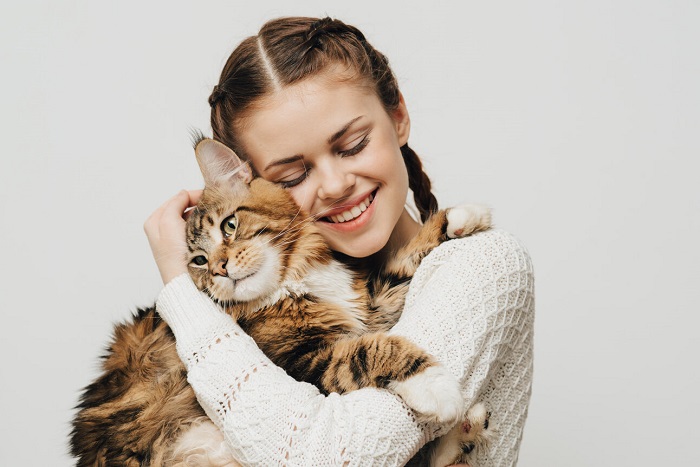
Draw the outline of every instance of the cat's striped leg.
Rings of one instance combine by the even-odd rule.
[[[342,339],[326,352],[319,352],[309,368],[311,372],[322,371],[320,382],[322,388],[328,392],[346,392],[364,387],[377,387],[390,389],[403,398],[407,405],[413,409],[421,421],[434,421],[440,423],[454,423],[463,415],[464,403],[458,382],[454,376],[428,354],[410,341],[400,336],[392,336],[382,333],[372,333],[353,338]]]
[[[450,239],[465,237],[474,233],[489,229],[491,225],[491,210],[483,205],[471,204],[466,204],[437,212],[428,218],[418,233],[409,243],[399,250],[395,256],[386,263],[383,272],[387,277],[394,280],[411,277],[424,257],[440,244]]]

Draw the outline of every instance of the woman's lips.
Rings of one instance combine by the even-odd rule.
[[[324,217],[324,221],[335,223],[342,223],[353,220],[361,215],[370,205],[374,198],[374,194],[371,193],[359,203],[351,208],[337,214]]]
[[[371,216],[374,210],[374,202],[378,189],[371,192],[355,201],[353,206],[349,207],[352,203],[346,203],[340,208],[330,211],[330,214],[318,219],[324,225],[334,229],[344,231],[353,230],[365,224]]]

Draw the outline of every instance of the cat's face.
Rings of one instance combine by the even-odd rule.
[[[261,179],[252,180],[252,175],[248,167],[240,161],[234,152],[220,143],[209,139],[201,139],[194,150],[205,181],[205,188],[199,203],[189,216],[187,222],[188,269],[197,287],[222,303],[247,302],[266,297],[277,290],[292,271],[299,270],[295,262],[303,261],[303,257],[326,246],[322,241],[308,241],[307,237],[314,237],[315,228],[301,211],[287,191],[279,186]]]
[[[254,180],[251,186],[238,181],[236,187],[226,186],[206,187],[200,202],[187,221],[187,240],[189,252],[189,272],[198,287],[220,302],[246,302],[265,297],[277,290],[284,279],[294,244],[299,236],[299,209],[283,189],[263,180]]]

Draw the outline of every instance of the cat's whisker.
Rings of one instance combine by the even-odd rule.
[[[298,215],[301,211],[300,207],[295,215],[283,229],[276,235],[270,239],[268,243],[275,240],[280,237],[291,233],[295,233],[301,230],[306,226],[304,225],[313,222],[308,220],[313,218],[313,216],[309,216],[305,219],[303,219],[298,222],[298,226],[293,229],[289,229],[289,227],[294,221]]]
[[[283,229],[277,234],[266,241],[265,244],[268,244],[281,237],[282,236],[293,234],[303,230],[307,224],[311,224],[320,218],[325,216],[313,215],[309,215],[303,219],[297,221],[296,227],[292,229],[288,229],[289,226],[292,225],[298,216],[302,211],[300,206],[296,213]],[[336,205],[342,201],[340,200],[335,200],[325,211],[329,211]]]
[[[300,223],[298,227],[296,227],[293,229],[289,229],[283,230],[279,233],[269,239],[265,241],[263,245],[268,245],[272,242],[281,237],[289,235],[295,234],[303,230],[306,226],[306,225]],[[299,222],[303,222],[305,221],[301,221]]]
[[[289,226],[294,222],[297,217],[302,211],[302,210],[301,206],[305,204],[307,199],[308,194],[305,193],[304,198],[302,203],[298,204],[298,208],[295,214],[292,218],[282,230],[279,235],[275,237],[275,239],[277,238],[284,233]],[[303,169],[306,170],[306,167],[304,161],[302,160]]]
[[[259,238],[271,224],[269,222],[253,236],[254,239]]]
[[[310,224],[314,222],[318,219],[325,216],[317,215],[312,215],[310,214],[305,218],[298,221],[299,227],[295,230],[288,230],[287,228],[292,225],[300,213],[302,212],[301,205],[305,204],[306,198],[304,199],[294,215],[280,233],[275,236],[268,241],[268,243],[275,240],[281,236],[291,233],[295,233],[303,229],[305,224]],[[323,212],[327,212],[333,209],[341,200],[339,199],[332,202]],[[305,196],[309,196],[306,193]]]

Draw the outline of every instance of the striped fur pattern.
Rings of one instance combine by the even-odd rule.
[[[252,176],[240,163],[230,164],[234,153],[218,143],[204,139],[195,148],[207,185],[199,204],[190,214],[187,224],[190,274],[197,285],[230,313],[268,356],[295,378],[315,384],[323,393],[342,393],[369,386],[394,389],[423,420],[452,422],[462,418],[464,408],[456,381],[428,354],[404,338],[384,334],[399,318],[410,279],[424,255],[448,238],[450,212],[440,211],[426,222],[420,233],[381,271],[370,274],[353,270],[336,260],[310,218],[297,207],[285,189]],[[131,321],[117,326],[103,363],[103,375],[85,389],[73,425],[71,447],[79,466],[206,465],[238,465],[230,458],[213,459],[224,446],[222,437],[213,447],[197,447],[194,433],[207,432],[211,426],[186,380],[186,371],[175,350],[174,337],[154,308],[140,310]],[[472,214],[459,236],[490,227],[490,214],[481,208],[468,208]],[[451,462],[463,459],[459,434],[457,456]]]

